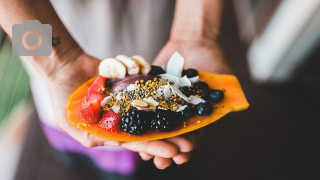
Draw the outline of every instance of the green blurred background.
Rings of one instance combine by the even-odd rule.
[[[0,27],[0,130],[2,129],[13,111],[17,105],[26,105],[31,96],[30,88],[29,83],[29,79],[19,58],[19,57],[12,55],[12,48],[10,39],[8,38]]]

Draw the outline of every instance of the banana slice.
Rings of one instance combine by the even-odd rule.
[[[102,61],[99,66],[99,75],[103,76],[107,78],[124,78],[126,74],[126,67],[120,62],[113,58],[107,58]]]
[[[114,58],[119,61],[125,65],[127,69],[127,73],[130,75],[134,75],[139,73],[139,64],[137,63],[129,57],[124,55],[119,55]]]
[[[151,65],[150,64],[144,57],[137,55],[130,57],[137,62],[139,64],[140,68],[140,72],[145,75],[149,73],[151,69]]]

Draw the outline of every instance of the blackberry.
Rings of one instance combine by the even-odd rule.
[[[190,68],[190,69],[185,70],[182,72],[182,76],[186,76],[185,75],[189,78],[193,77],[198,76],[198,71],[195,69]]]
[[[155,116],[152,118],[151,123],[151,128],[156,130],[159,131],[171,131],[175,129],[178,125],[181,119],[178,113],[168,110],[157,110]]]
[[[206,116],[210,115],[213,111],[213,106],[210,104],[212,103],[210,103],[206,101],[206,102],[201,103],[197,104],[197,110],[198,114],[202,116]]]
[[[195,108],[193,106],[189,106],[189,104],[184,110],[180,112],[181,119],[187,119],[193,117],[196,113]]]
[[[194,88],[186,86],[181,86],[183,87],[179,87],[179,89],[182,93],[188,97],[191,95],[194,95],[195,91],[194,92]]]
[[[147,113],[144,111],[140,111],[136,109],[132,109],[125,113],[124,113],[121,119],[121,129],[129,134],[140,135],[144,133],[148,130],[149,125],[148,120],[148,113]]]
[[[208,93],[208,97],[209,101],[213,102],[214,103],[220,102],[224,97],[224,95],[223,91],[214,89],[212,90]]]
[[[151,69],[149,73],[150,75],[154,75],[163,74],[165,73],[163,69],[164,68],[162,68],[159,66],[157,66],[151,65]]]

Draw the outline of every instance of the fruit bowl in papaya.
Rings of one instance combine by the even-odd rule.
[[[84,131],[102,138],[118,141],[147,141],[167,138],[180,135],[189,132],[193,131],[213,123],[227,114],[234,111],[239,111],[247,109],[249,105],[240,84],[235,76],[223,74],[222,75],[199,71],[199,79],[206,82],[211,89],[221,89],[224,93],[224,97],[222,101],[213,104],[213,112],[207,116],[196,115],[190,118],[184,120],[173,131],[167,132],[161,132],[153,130],[149,130],[143,134],[137,135],[130,134],[123,131],[111,132],[113,131],[107,131],[98,124],[96,123],[89,123],[81,114],[81,110],[83,106],[83,100],[86,96],[90,87],[97,77],[93,78],[82,85],[72,94],[68,100],[67,111],[68,121],[74,126]]]

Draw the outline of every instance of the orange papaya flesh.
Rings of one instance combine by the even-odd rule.
[[[208,84],[211,89],[218,89],[224,91],[224,99],[218,103],[214,103],[214,110],[212,114],[208,116],[201,116],[197,115],[191,118],[186,120],[176,129],[170,132],[159,132],[151,130],[142,135],[132,135],[122,131],[118,132],[110,132],[103,129],[97,124],[93,124],[87,123],[85,119],[81,116],[80,112],[82,107],[82,98],[86,96],[88,92],[88,89],[95,79],[93,78],[85,83],[76,90],[70,97],[68,101],[67,112],[68,119],[71,124],[76,127],[89,133],[106,139],[118,141],[145,141],[161,139],[167,138],[180,135],[203,127],[216,121],[222,117],[230,112],[235,111],[239,111],[247,109],[249,106],[243,91],[236,77],[232,75],[221,75],[204,72],[199,71],[199,75],[200,79],[204,81]]]

